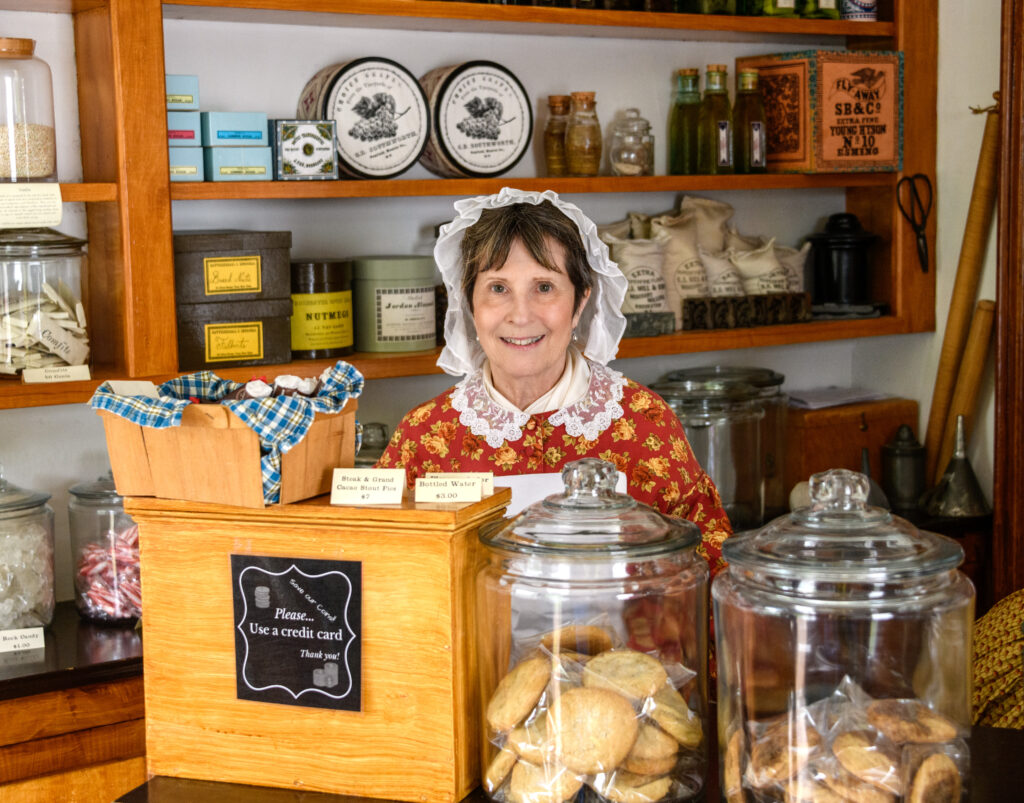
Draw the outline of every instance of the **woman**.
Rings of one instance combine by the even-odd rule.
[[[714,485],[694,459],[679,420],[657,395],[606,366],[614,356],[626,323],[620,310],[627,283],[598,236],[595,224],[553,192],[535,193],[504,188],[499,194],[456,202],[457,217],[442,229],[434,254],[449,294],[444,348],[437,364],[449,374],[466,377],[452,388],[408,413],[395,431],[377,466],[406,468],[409,485],[428,472],[491,471],[495,476],[559,472],[565,464],[589,456],[611,461],[626,476],[629,495],[663,512],[695,522],[703,534],[701,550],[714,572],[721,564],[721,542],[731,531]]]

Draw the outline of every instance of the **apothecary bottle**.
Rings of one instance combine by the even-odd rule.
[[[690,175],[698,172],[698,128],[701,104],[701,98],[699,88],[699,70],[691,68],[677,70],[676,87],[672,105],[669,115],[669,173],[673,175]]]
[[[758,86],[758,70],[751,68],[743,68],[737,76],[737,89],[733,110],[734,168],[736,173],[764,173],[767,166],[767,153],[766,116],[762,98]]]
[[[76,605],[82,618],[111,623],[136,621],[142,614],[138,527],[130,516],[124,512],[122,497],[118,495],[112,477],[108,475],[97,480],[76,484],[69,489],[68,509]]]
[[[964,552],[954,540],[919,530],[907,521],[867,504],[869,481],[864,474],[835,469],[810,478],[811,504],[762,527],[726,540],[722,550],[729,567],[717,576],[712,588],[718,672],[718,725],[723,799],[818,800],[818,789],[844,789],[842,799],[932,800],[959,801],[969,773],[969,751],[974,588],[958,570]]]
[[[476,625],[482,710],[484,787],[491,800],[570,800],[585,786],[610,800],[624,800],[620,795],[630,773],[660,777],[643,792],[647,801],[703,799],[707,768],[706,617],[707,562],[695,552],[701,536],[693,523],[668,517],[615,491],[617,473],[612,463],[590,458],[571,463],[561,472],[565,490],[531,506],[512,519],[486,525],[479,531],[488,562],[477,576]],[[650,743],[653,749],[634,751],[634,745]]]
[[[567,175],[566,146],[566,131],[569,119],[570,103],[569,95],[549,95],[548,100],[549,115],[544,130],[544,153],[547,177],[561,177]]]
[[[705,90],[700,109],[698,127],[698,172],[702,174],[727,174],[733,172],[733,137],[731,108],[726,84],[727,76],[726,65],[712,64],[707,67],[705,83]]]
[[[54,582],[54,521],[53,510],[47,503],[50,498],[49,494],[21,488],[8,482],[0,464],[0,631],[39,627],[45,627],[51,623],[55,605]]]
[[[596,110],[595,92],[572,92],[571,97],[571,109],[566,131],[566,159],[569,176],[597,176],[600,169],[602,150],[602,133]]]
[[[609,148],[609,161],[612,174],[621,176],[654,175],[654,141],[649,121],[642,117],[638,109],[628,108],[614,125],[611,142]]]
[[[0,38],[0,182],[55,181],[57,173],[52,84],[50,69],[45,62],[34,56],[35,40],[21,38]]]

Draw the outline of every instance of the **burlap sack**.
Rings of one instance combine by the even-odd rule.
[[[621,307],[623,313],[669,312],[670,308],[666,294],[663,267],[665,244],[664,238],[642,239],[622,239],[609,236],[605,236],[601,238],[609,245],[611,257],[619,266],[628,281],[626,296]]]
[[[739,252],[729,252],[729,259],[740,274],[744,290],[747,295],[761,295],[788,292],[787,273],[777,258],[774,251],[774,237],[762,247],[751,251]]]
[[[811,246],[810,242],[807,242],[799,249],[776,245],[774,249],[776,257],[785,269],[787,277],[787,288],[789,292],[803,292],[805,287],[807,264]]]
[[[711,199],[691,196],[684,196],[680,206],[680,213],[692,212],[696,216],[698,244],[711,254],[719,254],[726,249],[725,237],[727,221],[732,217],[734,210],[729,204]]]
[[[714,254],[698,245],[698,252],[706,271],[708,286],[708,295],[712,297],[731,296],[745,296],[742,279],[739,272],[733,264],[726,252]]]
[[[677,215],[662,215],[651,219],[651,227],[654,237],[665,237],[665,253],[663,268],[668,303],[676,318],[676,329],[682,329],[682,305],[683,299],[707,296],[708,292],[706,272],[698,251],[696,219],[692,213]]]
[[[629,239],[631,235],[631,228],[629,218],[618,221],[597,225],[598,236],[603,240],[606,234],[619,239]]]

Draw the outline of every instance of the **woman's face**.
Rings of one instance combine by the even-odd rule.
[[[564,370],[567,352],[578,317],[574,312],[574,287],[565,270],[565,252],[558,243],[548,239],[548,247],[558,271],[547,268],[535,261],[521,241],[513,243],[506,261],[500,268],[480,273],[477,277],[473,293],[473,316],[479,342],[489,360],[493,380],[497,389],[521,408],[538,398],[556,383]],[[589,294],[589,289],[580,305],[581,311]]]

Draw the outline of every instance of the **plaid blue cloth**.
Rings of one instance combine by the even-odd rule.
[[[261,462],[264,498],[265,504],[274,504],[279,500],[281,483],[281,456],[291,450],[305,436],[317,413],[334,414],[340,412],[350,398],[358,397],[364,388],[364,378],[358,370],[342,360],[321,375],[321,385],[315,397],[291,396],[277,396],[264,399],[229,400],[224,398],[244,384],[223,379],[208,371],[186,375],[169,381],[157,387],[158,398],[139,396],[122,396],[114,393],[108,383],[103,383],[95,392],[90,402],[92,409],[104,410],[137,424],[158,429],[180,425],[183,408],[194,402],[219,403],[227,407],[257,434],[261,449]]]

